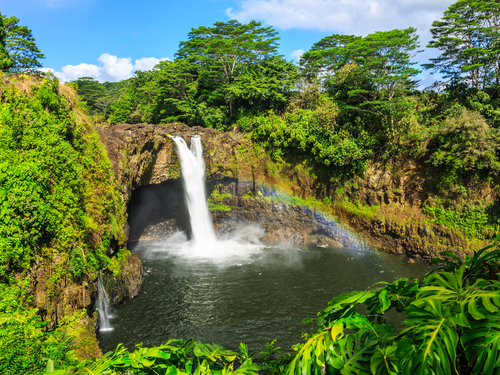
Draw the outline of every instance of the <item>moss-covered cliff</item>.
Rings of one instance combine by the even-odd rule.
[[[96,289],[95,281],[100,271],[114,270],[117,274],[126,256],[123,208],[123,202],[117,191],[111,164],[87,115],[72,89],[60,84],[57,80],[19,75],[0,79],[0,329],[1,373],[39,373],[43,369],[48,358],[62,362],[78,357],[101,354],[95,336],[96,316],[93,312]]]

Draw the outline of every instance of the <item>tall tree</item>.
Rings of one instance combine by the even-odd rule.
[[[439,57],[431,59],[431,63],[425,65],[426,68],[431,69],[442,74],[445,79],[449,79],[453,83],[464,83],[470,87],[482,89],[491,84],[500,84],[500,2],[496,0],[459,0],[446,10],[442,19],[433,23],[431,30],[433,38],[428,47],[440,49],[441,53]]]
[[[4,71],[9,70],[13,63],[12,60],[9,55],[6,48],[6,33],[2,15],[0,14],[0,71]]]
[[[363,38],[351,43],[348,47],[356,63],[370,80],[375,90],[367,90],[363,88],[355,88],[348,94],[360,97],[364,101],[359,108],[382,116],[387,124],[390,138],[394,137],[396,133],[396,112],[404,110],[408,104],[403,95],[417,86],[415,76],[422,71],[413,66],[417,64],[411,60],[419,51],[418,35],[415,28],[411,27],[406,29],[398,29],[370,34]]]
[[[190,62],[199,64],[202,71],[210,77],[205,81],[209,81],[215,86],[209,89],[210,93],[209,97],[213,100],[220,100],[228,104],[230,117],[232,113],[232,107],[233,103],[232,96],[228,94],[227,89],[241,70],[243,65],[256,63],[267,57],[276,55],[278,37],[276,31],[270,27],[261,27],[261,23],[253,21],[245,25],[235,20],[227,22],[216,22],[213,27],[201,27],[194,29],[188,34],[189,40],[185,42],[181,42],[179,50],[176,55],[177,60],[184,59]]]
[[[181,121],[191,126],[196,116],[196,97],[198,84],[197,79],[198,75],[196,65],[184,60],[179,60],[175,62],[169,61],[163,61],[156,65],[154,69],[155,73],[152,79],[146,83],[140,90],[142,95],[148,98],[143,107],[145,120],[154,123],[176,122]]]
[[[283,57],[278,56],[274,56],[265,59],[258,64],[248,64],[238,77],[233,81],[228,90],[241,105],[252,112],[262,112],[272,109],[279,112],[283,112],[288,101],[289,95],[295,87],[295,83],[297,79],[297,68],[293,62],[286,61]]]
[[[350,51],[347,47],[355,41],[361,39],[361,37],[350,35],[345,35],[335,34],[325,37],[313,45],[310,50],[302,55],[299,63],[301,71],[307,78],[312,79],[320,78],[330,74],[335,74],[345,65],[353,62],[353,57]]]
[[[74,81],[77,85],[77,94],[86,102],[87,106],[92,114],[100,113],[106,114],[111,103],[113,99],[108,96],[106,88],[100,83],[95,79],[91,77],[81,77]]]
[[[44,58],[44,56],[38,48],[36,44],[31,30],[25,26],[19,26],[19,19],[13,16],[9,17],[1,15],[4,25],[6,33],[6,48],[13,62],[13,66],[9,70],[14,73],[31,73],[42,67],[42,65],[39,60]]]

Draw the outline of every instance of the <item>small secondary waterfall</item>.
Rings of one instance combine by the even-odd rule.
[[[99,275],[98,282],[98,292],[97,307],[96,305],[98,311],[100,324],[99,331],[109,331],[113,329],[110,324],[111,310],[108,297],[102,281],[102,277],[103,276]]]
[[[206,245],[210,246],[215,244],[216,240],[212,222],[209,212],[205,190],[205,183],[204,178],[205,170],[205,166],[203,158],[203,150],[200,136],[192,136],[190,150],[182,137],[172,137],[176,144],[181,165],[181,169],[188,209],[190,216],[190,221],[192,233],[192,237],[191,241],[193,244]]]

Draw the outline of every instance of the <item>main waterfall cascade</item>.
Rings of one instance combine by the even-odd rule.
[[[174,137],[173,139],[176,144],[181,164],[181,171],[184,184],[184,188],[190,219],[192,234],[192,244],[202,244],[212,246],[216,241],[207,203],[204,180],[205,168],[201,139],[198,135],[191,138],[191,145],[190,150],[182,137]]]
[[[185,233],[181,232],[175,234],[166,241],[158,245],[158,251],[168,251],[168,253],[191,258],[191,257],[215,260],[226,260],[230,258],[240,260],[248,257],[260,251],[263,247],[259,240],[264,234],[263,229],[257,226],[245,227],[231,233],[229,237],[217,239],[214,230],[208,207],[205,189],[205,165],[203,157],[203,148],[200,136],[192,136],[190,149],[182,137],[176,136],[172,138],[176,145],[180,161],[184,192],[190,218],[191,238],[189,242]]]
[[[103,285],[102,277],[103,276],[99,275],[98,282],[98,291],[97,296],[98,296],[96,309],[98,310],[99,318],[99,332],[109,331],[113,330],[110,323],[110,318],[112,318],[111,312],[111,308],[109,303],[109,299],[105,289]]]

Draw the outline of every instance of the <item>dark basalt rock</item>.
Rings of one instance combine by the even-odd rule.
[[[141,260],[137,254],[130,254],[120,262],[120,269],[117,275],[115,275],[111,272],[106,273],[103,277],[103,283],[111,303],[113,307],[117,307],[122,304],[137,296],[142,286],[144,274],[144,269]]]

